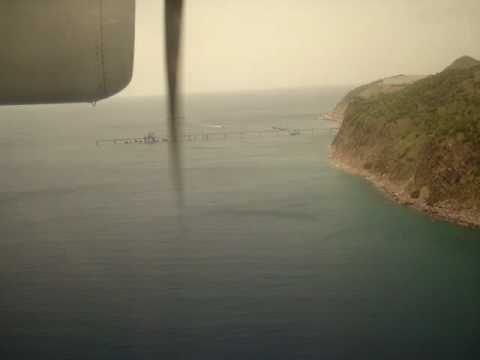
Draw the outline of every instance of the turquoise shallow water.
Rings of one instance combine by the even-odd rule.
[[[97,137],[142,136],[151,129],[162,134],[162,99],[140,98],[102,102],[95,108],[83,105],[12,108],[0,108],[0,319],[0,354],[2,359],[400,359],[477,359],[480,352],[480,232],[436,221],[407,208],[392,203],[366,181],[338,171],[328,161],[328,148],[334,134],[319,130],[315,136],[255,136],[185,144],[186,208],[179,218],[169,178],[166,145],[118,145],[95,147]],[[333,125],[317,120],[317,113],[328,110],[341,96],[340,88],[272,93],[195,96],[185,99],[187,131],[217,131],[216,124],[227,130],[270,128],[274,126],[329,128]]]

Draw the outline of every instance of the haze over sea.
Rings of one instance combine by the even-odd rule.
[[[168,145],[123,144],[96,146],[97,138],[141,137],[150,131],[165,134],[163,99],[153,98],[118,98],[93,106],[83,105],[36,106],[0,108],[0,359],[23,359],[479,359],[480,346],[480,231],[443,223],[392,202],[364,180],[339,171],[329,162],[329,147],[335,132],[323,131],[298,136],[252,135],[185,144],[186,208],[179,218],[168,170]],[[185,99],[186,132],[249,130],[276,127],[328,129],[336,124],[318,120],[318,113],[331,110],[346,89],[332,88],[273,92],[190,96]]]

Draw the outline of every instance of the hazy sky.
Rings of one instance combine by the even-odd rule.
[[[186,12],[183,57],[183,92],[212,92],[353,84],[363,83],[399,73],[418,74],[438,72],[456,58],[466,54],[480,59],[480,0],[186,0]],[[137,0],[136,60],[134,78],[124,95],[146,95],[164,93],[163,24],[163,0]]]

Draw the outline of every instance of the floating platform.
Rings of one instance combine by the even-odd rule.
[[[296,135],[322,133],[334,132],[338,130],[338,127],[315,129],[317,128],[297,129],[292,129],[272,127],[272,129],[258,130],[235,131],[213,132],[191,133],[184,134],[180,136],[181,140],[186,142],[218,140],[225,139],[232,137],[241,138],[247,136],[281,135]],[[130,137],[106,139],[100,139],[96,140],[96,145],[98,146],[106,144],[145,144],[150,145],[164,143],[169,141],[168,137],[146,136],[144,137]]]

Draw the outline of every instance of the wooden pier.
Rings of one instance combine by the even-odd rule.
[[[318,128],[296,129],[275,128],[262,130],[231,131],[217,132],[188,133],[181,135],[181,140],[188,142],[202,141],[219,140],[223,140],[232,137],[240,138],[248,136],[280,135],[287,136],[295,136],[309,134],[313,135],[317,133],[325,133],[334,132],[339,129],[335,127],[330,128]],[[168,137],[149,135],[151,136],[139,137],[126,137],[122,138],[100,139],[96,140],[96,146],[107,144],[156,144],[168,142]]]

